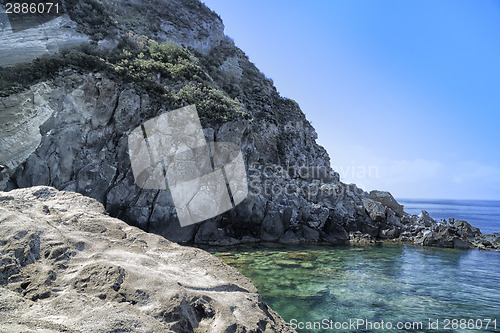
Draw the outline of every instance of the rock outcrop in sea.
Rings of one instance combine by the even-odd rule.
[[[181,246],[156,235],[144,232],[106,214],[103,206],[95,200],[72,192],[63,192],[47,187],[34,187],[0,193],[0,332],[210,332],[294,332],[283,319],[264,303],[251,281],[234,269],[201,249]]]
[[[462,225],[437,223],[424,212],[419,216],[406,214],[390,193],[379,191],[366,192],[352,184],[344,184],[330,165],[330,159],[325,149],[316,143],[317,134],[294,100],[280,96],[270,79],[266,78],[224,32],[221,18],[197,0],[160,1],[146,11],[140,2],[125,0],[96,1],[65,1],[66,14],[55,19],[69,20],[65,27],[74,30],[71,36],[85,36],[91,43],[70,50],[47,48],[46,55],[27,65],[2,69],[0,114],[0,191],[42,185],[52,186],[60,190],[77,192],[100,201],[108,213],[144,230],[177,242],[217,244],[223,245],[263,241],[290,243],[305,241],[330,242],[393,240],[416,242],[425,245],[458,247],[479,246],[480,234],[463,233]],[[232,142],[240,147],[246,164],[250,193],[242,203],[226,213],[201,223],[180,228],[170,190],[144,190],[135,184],[128,152],[128,134],[147,120],[190,103],[197,105],[207,142]],[[36,43],[43,43],[37,37],[42,26],[22,30],[22,36],[31,34]],[[2,36],[15,45],[18,32],[4,30]],[[496,239],[488,239],[483,246],[496,247]]]

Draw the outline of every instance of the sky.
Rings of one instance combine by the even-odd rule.
[[[342,181],[357,184],[365,190],[377,189],[390,191],[396,198],[500,200],[500,1],[492,0],[404,0],[334,0],[330,1],[260,0],[204,0],[206,5],[220,15],[224,22],[225,31],[267,77],[271,78],[282,96],[295,99],[318,132],[318,143],[326,148],[331,158],[332,167],[340,174]]]

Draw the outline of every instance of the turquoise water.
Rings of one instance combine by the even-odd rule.
[[[404,205],[405,211],[411,214],[420,214],[421,210],[427,210],[434,219],[439,220],[444,218],[447,219],[451,217],[468,221],[472,225],[481,229],[481,232],[488,234],[496,232],[500,232],[500,201],[484,200],[430,200],[408,199],[401,199],[397,201]]]
[[[253,281],[265,301],[287,321],[297,325],[317,322],[317,329],[296,329],[300,332],[422,332],[500,332],[500,252],[488,251],[427,248],[417,246],[387,243],[382,245],[306,245],[286,246],[270,244],[266,246],[260,245],[206,249],[239,270]],[[367,322],[360,322],[358,329],[337,326],[360,319],[371,322],[371,328]],[[455,329],[453,319],[462,320],[462,328],[483,324],[483,329]],[[438,320],[439,330],[429,330],[429,318],[434,322]],[[415,329],[395,329],[399,322]],[[486,319],[496,320],[496,330],[491,322],[486,330]],[[328,320],[328,325],[319,326],[323,320]],[[387,329],[389,323],[393,324],[393,329]]]

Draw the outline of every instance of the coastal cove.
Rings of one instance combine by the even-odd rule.
[[[407,331],[426,331],[429,320],[439,320],[441,332],[447,320],[459,320],[496,319],[496,328],[491,325],[485,330],[485,321],[482,329],[468,329],[467,332],[500,332],[498,313],[500,313],[500,252],[491,251],[447,249],[395,243],[332,245],[280,245],[276,244],[246,245],[223,248],[204,248],[251,279],[266,302],[288,322],[293,323],[320,322],[325,319],[340,322],[362,319],[372,322],[410,323],[422,323],[422,329]],[[304,330],[294,327],[300,332],[316,332],[339,331],[330,329]],[[451,327],[447,331],[462,332]],[[360,331],[369,332],[381,331],[366,329]]]
[[[471,9],[455,3],[383,2],[358,4],[347,1],[291,2],[239,2],[200,0],[137,1],[125,0],[61,0],[63,11],[52,18],[39,15],[32,5],[15,3],[20,12],[0,15],[0,277],[0,333],[43,332],[307,333],[334,332],[500,332],[500,155],[494,153],[499,132],[496,59],[484,57],[500,44],[497,26],[500,18],[469,20],[474,14],[496,12],[482,3]],[[402,197],[492,198],[498,201],[406,199]]]
[[[340,245],[326,244],[299,244],[289,245],[269,243],[251,244],[228,247],[202,247],[252,280],[265,301],[299,332],[336,332],[351,331],[374,332],[388,331],[429,332],[443,331],[450,332],[500,332],[500,250],[456,249],[421,246],[403,242],[384,241],[373,244],[352,243]],[[430,200],[403,199],[399,200],[409,214],[418,214],[424,209],[437,220],[450,218],[463,219],[480,228],[483,233],[491,234],[500,232],[500,206],[498,201]],[[399,330],[387,330],[387,323],[395,327],[399,323],[411,328]],[[319,329],[299,329],[308,325],[316,325]],[[460,329],[460,320],[470,325],[465,329]],[[384,321],[385,329],[374,329]],[[491,319],[493,323],[486,328],[486,319]],[[353,330],[352,323],[361,324]],[[335,329],[335,323],[344,327]]]

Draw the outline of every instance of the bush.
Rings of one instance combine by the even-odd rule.
[[[28,64],[21,64],[11,68],[0,68],[0,95],[5,96],[16,92],[40,80],[54,78],[61,69],[70,67],[75,69],[87,71],[103,71],[124,84],[132,84],[134,89],[141,93],[146,93],[157,102],[165,107],[175,108],[196,103],[202,121],[208,124],[213,124],[242,118],[249,119],[249,115],[243,111],[242,104],[236,99],[232,99],[223,91],[216,88],[212,79],[197,64],[198,59],[188,50],[172,42],[160,44],[143,36],[138,36],[131,33],[119,43],[118,49],[112,50],[99,50],[94,45],[84,44],[78,47],[63,51],[56,55],[49,55],[41,57]],[[237,86],[231,86],[231,90],[238,91]]]
[[[72,20],[76,22],[81,30],[85,33],[91,36],[93,40],[99,41],[105,38],[116,34],[116,25],[111,13],[109,13],[106,6],[100,0],[65,0],[65,6],[68,14]]]
[[[58,74],[61,69],[69,67],[91,71],[96,71],[109,70],[110,66],[103,57],[105,57],[105,53],[101,53],[87,44],[83,44],[75,48],[64,50],[61,53],[52,55],[45,55],[38,58],[27,64],[18,64],[12,67],[4,68],[0,68],[0,96],[4,97],[23,90],[28,86],[33,84],[39,81],[53,78]]]
[[[242,111],[242,105],[236,100],[229,98],[225,93],[206,84],[189,83],[182,88],[176,95],[178,99],[182,101],[184,105],[196,104],[200,117],[203,121],[212,124],[239,119],[248,119],[249,115]]]
[[[165,63],[179,63],[185,60],[190,60],[190,55],[188,51],[172,41],[168,41],[162,44],[159,44],[155,41],[150,40],[149,43],[148,50],[150,55],[154,60],[159,61]]]

